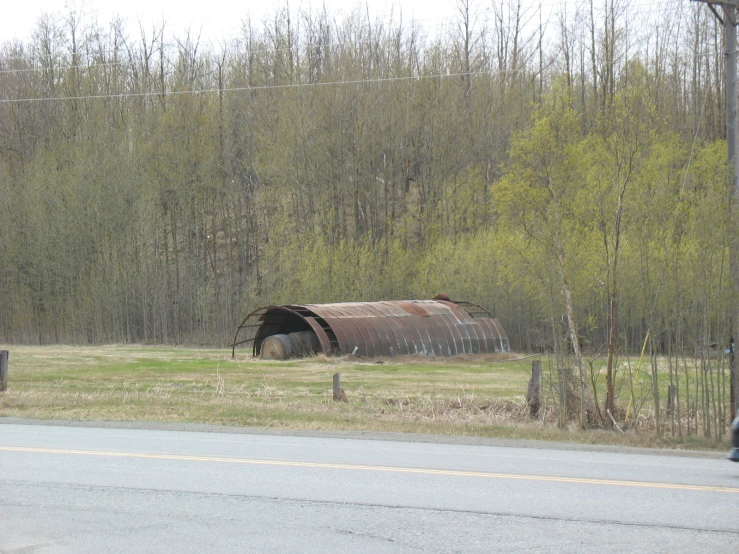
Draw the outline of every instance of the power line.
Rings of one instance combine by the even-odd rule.
[[[0,104],[26,103],[56,101],[98,99],[121,99],[160,96],[170,96],[206,94],[219,92],[223,93],[268,90],[290,89],[308,87],[357,84],[368,84],[388,82],[420,80],[438,78],[473,76],[482,75],[511,74],[518,73],[526,68],[522,68],[514,70],[480,70],[469,72],[462,72],[407,76],[349,80],[308,83],[299,83],[279,85],[265,85],[244,87],[212,88],[193,90],[145,92],[68,96],[0,99]],[[724,55],[720,52],[693,55],[699,58],[718,58]],[[125,66],[118,62],[117,64],[97,64],[93,66],[69,66],[83,68],[110,65]],[[622,63],[620,59],[609,63],[617,64]],[[0,71],[1,74],[9,71]],[[64,68],[56,68],[60,70]]]
[[[461,72],[426,75],[363,79],[275,85],[266,85],[222,88],[214,88],[195,90],[126,93],[91,95],[5,99],[0,99],[0,104],[8,104],[95,99],[121,99],[166,96],[195,95],[217,93],[224,93],[290,89],[344,85],[371,84],[390,82],[413,81],[442,78],[456,78],[468,76],[505,74],[514,74],[520,72],[520,68],[515,70],[483,70],[471,72]]]

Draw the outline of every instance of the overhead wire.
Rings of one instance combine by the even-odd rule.
[[[520,69],[515,70],[483,70],[467,72],[455,72],[420,75],[328,81],[309,83],[289,83],[277,85],[259,85],[253,86],[179,90],[122,93],[89,95],[0,99],[0,104],[41,102],[48,101],[62,101],[96,99],[120,99],[167,96],[196,95],[216,93],[224,93],[307,88],[343,85],[374,84],[390,82],[413,81],[483,75],[507,74],[518,73]]]
[[[15,98],[0,99],[0,103],[36,102],[58,100],[105,98],[122,98],[142,96],[186,94],[201,94],[219,91],[224,92],[230,92],[248,90],[262,90],[282,88],[294,88],[304,86],[319,86],[349,84],[432,78],[441,78],[453,75],[458,76],[467,75],[463,73],[447,73],[432,75],[417,75],[400,77],[364,79],[345,81],[336,81],[313,83],[300,83],[285,85],[267,85],[255,87],[243,87],[199,89],[180,91],[118,93],[113,95],[108,94],[55,97]],[[299,44],[295,46],[253,50],[238,53],[246,55],[269,54],[293,50],[299,48],[306,50],[313,48],[324,47],[332,48],[344,46],[344,42],[335,42],[326,44]],[[69,65],[60,65],[53,68],[57,73],[75,69],[85,71],[95,68],[120,67],[130,71],[130,61]],[[51,67],[27,67],[15,69],[0,69],[0,75],[18,73],[44,72],[49,71]],[[533,5],[537,9],[544,6],[557,7],[564,5],[573,5],[590,7],[587,2],[580,0],[571,1],[565,0],[560,0],[555,2]],[[654,3],[636,4],[636,7],[649,7],[651,12],[655,5],[676,5],[681,0],[664,0]],[[375,43],[371,40],[351,41],[351,46]],[[490,74],[493,70],[481,70],[468,75]],[[701,57],[711,57],[719,55],[715,53],[698,55]],[[626,9],[632,8],[629,14],[633,16],[633,5],[629,4]],[[236,43],[243,44],[240,39],[233,39]],[[483,13],[490,13],[491,8],[487,8]],[[0,63],[9,59],[0,57]],[[410,24],[416,24],[417,20],[410,20]],[[442,19],[457,19],[450,16]],[[167,65],[171,67],[172,63],[168,60]],[[611,63],[622,63],[615,60]],[[428,25],[420,30],[428,29]]]

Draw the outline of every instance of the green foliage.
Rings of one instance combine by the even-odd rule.
[[[624,29],[613,46],[604,48],[605,30],[596,22],[594,43],[577,26],[561,30],[581,43],[541,44],[498,27],[469,44],[456,32],[426,36],[393,20],[372,22],[359,12],[342,20],[302,13],[301,25],[289,27],[284,8],[260,29],[247,25],[240,40],[218,51],[160,30],[132,37],[116,24],[107,29],[86,21],[75,51],[66,24],[53,17],[43,18],[28,44],[5,44],[0,51],[0,137],[0,192],[5,210],[0,220],[0,340],[30,342],[118,342],[226,344],[244,314],[264,304],[422,298],[441,292],[482,304],[500,317],[515,349],[552,349],[564,315],[563,285],[570,285],[582,343],[597,353],[607,344],[609,277],[613,267],[615,207],[626,175],[619,267],[620,345],[638,350],[648,327],[675,341],[712,342],[725,335],[728,227],[720,90],[723,73],[712,50],[708,18],[694,20],[705,37],[689,56],[676,44],[654,56],[651,36],[644,35],[645,50],[618,50],[639,42]]]

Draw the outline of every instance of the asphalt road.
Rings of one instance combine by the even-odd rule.
[[[739,552],[739,466],[722,459],[661,455],[316,437],[0,424],[0,552],[34,553],[71,552],[442,552]]]

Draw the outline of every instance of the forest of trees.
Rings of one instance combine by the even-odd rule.
[[[265,304],[428,298],[439,292],[484,305],[500,319],[515,350],[574,354],[581,367],[588,356],[608,355],[609,371],[619,353],[639,353],[648,333],[651,352],[677,356],[728,343],[730,306],[728,267],[729,223],[722,28],[705,5],[674,0],[632,7],[627,0],[567,2],[550,19],[523,0],[457,1],[458,17],[431,28],[397,16],[374,19],[361,8],[340,19],[325,11],[281,8],[260,22],[244,18],[241,35],[220,43],[201,42],[196,31],[174,34],[164,25],[130,27],[118,20],[102,24],[75,11],[42,16],[27,41],[2,44],[0,58],[0,342],[151,343],[227,345],[244,314]]]

